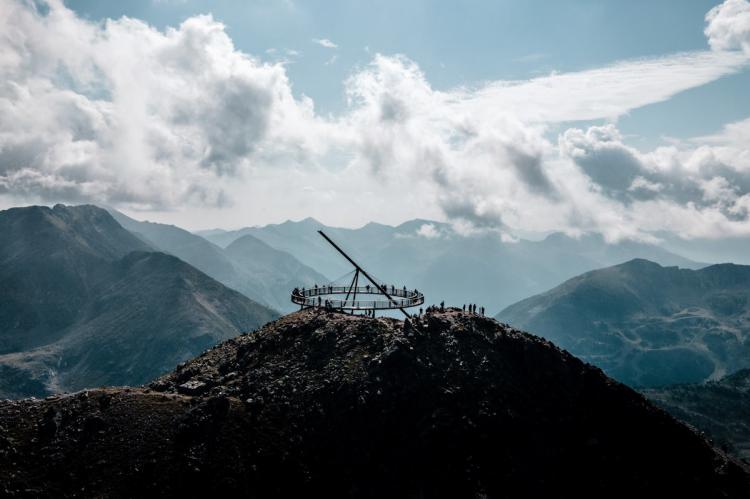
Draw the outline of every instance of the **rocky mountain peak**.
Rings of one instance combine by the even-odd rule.
[[[0,404],[0,437],[46,465],[21,467],[0,452],[0,478],[11,477],[10,487],[22,479],[44,484],[43,490],[85,490],[96,495],[160,494],[165,495],[222,493],[266,497],[306,495],[336,497],[493,497],[596,496],[634,493],[742,497],[750,486],[746,469],[636,393],[546,341],[483,317],[452,309],[402,321],[389,318],[369,318],[309,309],[285,316],[252,333],[226,341],[142,389],[96,391],[43,401]],[[45,428],[44,443],[38,442],[35,428]],[[60,473],[61,469],[81,470],[76,474]],[[97,455],[96,462],[80,461]]]

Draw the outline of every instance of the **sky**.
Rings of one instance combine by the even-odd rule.
[[[562,231],[572,235],[598,231],[610,241],[629,239],[655,241],[663,237],[716,240],[750,237],[750,4],[747,0],[548,1],[250,1],[138,0],[126,2],[0,0],[0,208],[24,204],[91,203],[112,206],[138,218],[177,224],[190,229],[268,224],[311,216],[331,225],[355,227],[371,221],[394,224],[417,217],[452,222],[463,231],[492,230],[508,235]]]

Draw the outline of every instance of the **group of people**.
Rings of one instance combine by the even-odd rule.
[[[463,307],[463,311],[466,312],[468,308],[469,313],[477,313],[477,304],[464,304]],[[485,309],[482,305],[481,307],[480,305],[479,310],[480,315],[484,315],[485,313]]]
[[[485,312],[485,307],[474,304],[464,304],[462,308],[464,312],[474,313],[478,313],[484,316]],[[445,304],[443,300],[439,305],[434,305],[428,306],[424,312],[430,313],[431,312],[445,312]],[[419,316],[423,315],[423,310],[421,307],[419,310]]]

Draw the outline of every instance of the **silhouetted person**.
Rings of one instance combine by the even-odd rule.
[[[443,312],[444,312],[444,301],[441,301],[440,306],[440,311]]]
[[[322,301],[320,296],[319,295],[317,299],[318,303],[318,307],[319,306],[321,305],[321,301]]]

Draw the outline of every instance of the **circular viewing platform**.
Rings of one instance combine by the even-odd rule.
[[[400,309],[423,305],[425,296],[417,290],[409,290],[405,288],[397,288],[393,286],[384,286],[380,289],[374,286],[345,286],[323,285],[310,288],[295,289],[292,293],[290,301],[304,308],[317,307],[351,311]],[[393,298],[388,298],[383,290]],[[360,296],[366,297],[371,299],[360,299]]]

